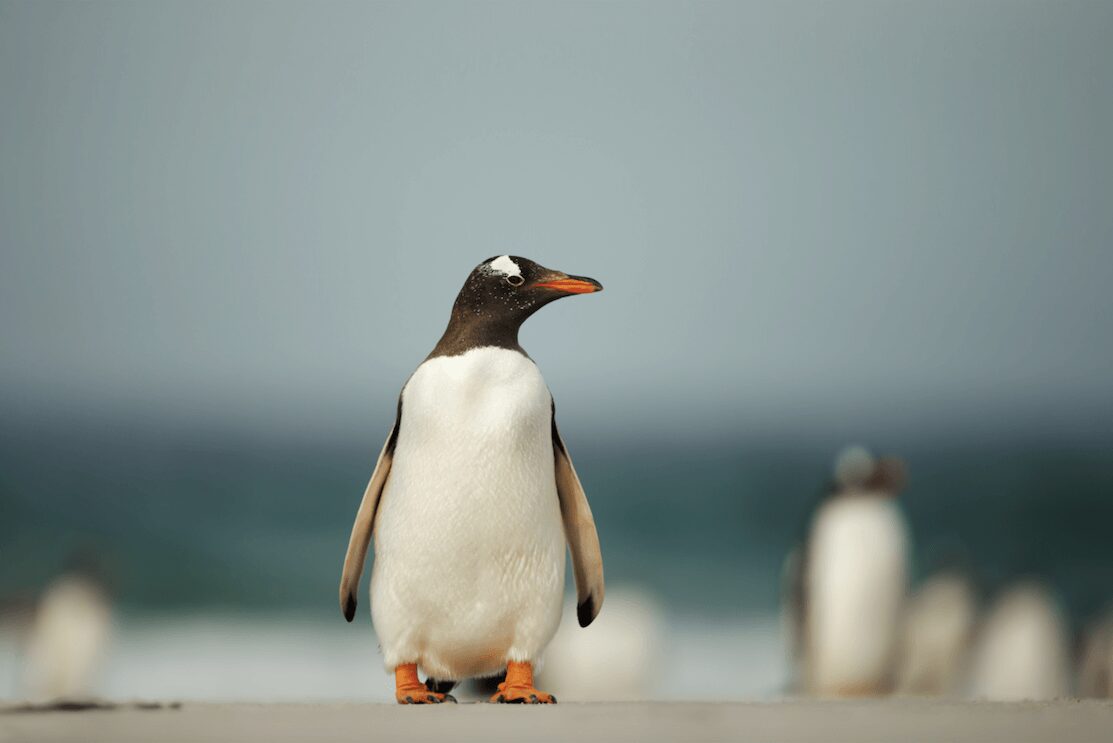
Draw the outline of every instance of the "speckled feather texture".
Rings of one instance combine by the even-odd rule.
[[[371,612],[388,671],[403,663],[416,662],[430,676],[452,680],[501,672],[507,660],[539,662],[560,621],[564,581],[565,539],[554,473],[550,393],[536,365],[518,350],[482,346],[457,356],[438,356],[425,361],[415,372],[402,391],[402,416],[391,472],[381,498],[375,524],[375,558],[371,583]]]
[[[876,694],[888,687],[906,586],[909,542],[905,521],[897,503],[885,493],[851,492],[832,499],[818,511],[810,538],[808,567],[805,579],[807,613],[805,635],[807,685],[813,693],[838,696]]]

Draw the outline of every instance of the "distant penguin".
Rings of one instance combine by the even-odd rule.
[[[937,573],[924,582],[908,601],[904,616],[898,659],[895,691],[900,694],[946,696],[961,693],[977,619],[977,598],[971,581],[965,573],[951,569]]]
[[[29,631],[25,656],[24,685],[28,698],[40,702],[86,700],[93,696],[112,635],[112,611],[110,598],[96,570],[82,566],[63,575],[48,586],[40,599]]]
[[[804,600],[803,591],[805,546],[799,545],[791,550],[782,563],[781,578],[781,596],[780,629],[785,652],[785,666],[788,673],[783,687],[787,693],[800,693],[806,691],[803,687],[805,677],[804,628]]]
[[[845,450],[836,461],[833,492],[816,511],[802,561],[800,591],[804,689],[818,696],[860,696],[886,693],[889,689],[906,586],[910,536],[896,497],[904,485],[904,469],[901,461],[887,457],[876,461],[864,448],[854,447]]]
[[[576,631],[565,623],[553,639],[541,678],[545,683],[561,690],[561,698],[572,701],[644,701],[652,698],[661,681],[665,627],[664,613],[658,600],[643,589],[627,588],[609,592],[607,611],[585,631]]]
[[[1048,700],[1067,696],[1070,692],[1067,626],[1058,604],[1042,584],[1035,582],[1024,582],[1004,591],[993,604],[979,631],[971,678],[971,694],[974,698],[996,701]]]
[[[521,324],[541,307],[561,297],[601,291],[598,281],[548,269],[522,257],[503,255],[484,261],[471,272],[455,301],[447,329],[434,349],[404,385],[399,399],[396,422],[384,446],[356,516],[344,564],[339,593],[341,611],[349,622],[354,617],[360,576],[372,533],[376,543],[370,591],[372,618],[388,671],[395,673],[397,702],[423,704],[453,700],[445,694],[461,679],[507,672],[492,701],[511,703],[554,703],[556,698],[534,687],[533,670],[559,626],[563,596],[566,540],[571,553],[578,594],[577,616],[581,627],[590,624],[602,606],[604,587],[600,546],[591,510],[555,421],[553,399],[536,365],[517,342]],[[423,685],[419,680],[418,667],[430,676]]]
[[[1109,612],[1087,625],[1081,637],[1077,667],[1076,693],[1081,698],[1113,698],[1113,612]]]

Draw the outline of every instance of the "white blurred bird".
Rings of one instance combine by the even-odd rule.
[[[804,688],[808,693],[824,696],[859,696],[885,693],[890,686],[899,625],[906,588],[910,537],[896,496],[904,486],[904,464],[893,458],[875,459],[862,447],[850,447],[836,459],[833,491],[815,514],[802,561],[799,604]]]
[[[995,601],[980,629],[973,661],[971,680],[971,694],[974,698],[999,701],[1059,699],[1070,694],[1067,628],[1059,606],[1044,586],[1037,582],[1024,582],[1007,589]]]
[[[1089,624],[1083,634],[1079,658],[1076,693],[1079,697],[1090,698],[1113,698],[1113,610]]]
[[[647,591],[633,588],[614,588],[607,593],[607,609],[586,629],[573,628],[571,622],[563,622],[547,651],[545,664],[540,677],[548,685],[561,690],[560,698],[567,701],[630,701],[651,699],[658,685],[662,666],[662,650],[665,631],[664,613],[658,600]]]
[[[970,579],[963,573],[956,570],[946,570],[933,575],[913,594],[906,607],[898,656],[895,692],[903,694],[926,695],[952,695],[960,692],[977,619],[977,599]]]
[[[39,603],[29,632],[25,660],[24,685],[28,698],[38,702],[85,699],[93,695],[97,679],[112,633],[112,614],[110,598],[98,579],[84,571],[77,571],[62,576],[48,586]]]

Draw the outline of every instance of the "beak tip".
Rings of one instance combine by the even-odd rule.
[[[536,284],[536,287],[560,291],[565,294],[582,294],[600,292],[603,288],[600,282],[588,277],[576,276],[561,274],[559,278]]]
[[[581,293],[594,293],[601,292],[604,287],[600,282],[592,278],[584,276],[570,276],[569,278],[574,280],[582,285],[586,284],[590,286],[590,289],[581,289]]]

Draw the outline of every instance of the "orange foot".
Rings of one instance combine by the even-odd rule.
[[[424,683],[420,682],[418,678],[416,664],[412,663],[398,666],[395,670],[396,680],[396,699],[399,704],[439,704],[447,701],[456,702],[455,698],[448,694],[440,693],[429,690]]]
[[[533,684],[532,665],[527,662],[508,662],[506,680],[498,685],[498,692],[489,700],[498,703],[527,704],[556,704],[557,700],[553,695],[537,690]]]

